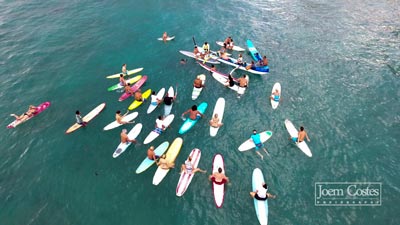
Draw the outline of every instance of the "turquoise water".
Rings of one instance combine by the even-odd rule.
[[[251,189],[251,175],[254,168],[260,168],[277,199],[269,201],[269,224],[398,224],[400,181],[397,177],[399,169],[400,97],[400,21],[398,1],[241,1],[110,1],[106,2],[72,1],[2,1],[0,9],[0,113],[3,117],[0,134],[0,212],[1,224],[229,224],[258,224],[252,200],[248,193]],[[130,101],[118,102],[119,93],[105,90],[118,81],[107,80],[105,76],[119,72],[124,62],[131,69],[144,66],[143,74],[150,76],[143,89],[178,86],[178,97],[172,111],[177,117],[168,131],[153,142],[157,146],[166,140],[173,142],[181,125],[180,114],[193,105],[206,101],[209,105],[204,118],[182,137],[183,147],[176,161],[179,167],[194,147],[203,150],[199,167],[210,172],[212,159],[217,152],[224,156],[227,175],[232,183],[227,187],[223,208],[216,209],[207,175],[197,173],[183,198],[175,197],[175,189],[179,176],[178,169],[171,170],[159,186],[151,185],[156,166],[138,175],[134,172],[145,156],[148,145],[137,144],[115,159],[111,156],[119,142],[120,128],[105,132],[101,129],[113,120],[116,110],[126,111]],[[190,59],[181,66],[179,50],[193,50],[193,35],[197,43],[208,41],[213,49],[218,49],[214,42],[231,35],[238,46],[245,47],[245,39],[251,39],[260,52],[269,58],[271,72],[265,76],[251,75],[249,88],[241,99],[237,99],[233,91],[225,89],[211,77],[207,76],[206,87],[196,101],[191,100],[192,81],[197,74],[207,73]],[[314,182],[382,182],[382,205],[374,207],[318,207],[314,205]],[[236,148],[250,136],[252,129],[273,131],[273,137],[265,144],[271,154],[262,160],[253,151],[239,152]],[[297,126],[304,125],[310,137],[313,157],[309,158],[287,140],[288,134],[283,125],[287,117]],[[38,104],[51,100],[52,106],[37,117],[13,129],[4,128],[12,121],[10,113],[22,114],[29,104]],[[78,109],[84,114],[102,102],[108,103],[106,109],[87,126],[69,135],[63,134],[74,122],[74,112]],[[226,101],[224,124],[214,139],[209,136],[208,120],[218,97],[224,97]],[[144,124],[138,139],[141,143],[153,127],[156,118],[162,111],[162,107],[147,116],[147,104],[137,109],[139,116],[136,121]],[[273,111],[267,98],[275,81],[282,84],[282,103]],[[166,44],[155,40],[165,31],[176,36],[175,40]],[[218,64],[219,71],[227,73],[233,68]],[[236,71],[233,76],[241,76],[244,72]]]

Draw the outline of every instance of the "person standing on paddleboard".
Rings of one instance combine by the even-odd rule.
[[[266,191],[268,191],[268,187],[266,183],[263,183],[262,187],[254,192],[250,192],[251,197],[252,197],[258,200],[263,201],[267,200],[268,198],[272,198],[272,199],[276,198],[276,196],[271,194]]]
[[[256,130],[253,130],[253,133],[250,138],[251,138],[251,139],[254,143],[256,147],[255,148],[256,153],[260,156],[263,161],[263,156],[259,151],[261,148],[269,155],[268,151],[266,149],[260,139],[260,134],[258,134]]]
[[[189,113],[189,118],[193,120],[197,120],[205,116],[197,110],[197,105],[193,105],[190,109],[183,113],[181,117],[182,117],[186,114]]]
[[[88,125],[87,124],[87,123],[83,121],[82,117],[79,110],[77,110],[76,113],[76,118],[77,124],[84,126]]]
[[[293,137],[292,140],[297,143],[299,143],[305,140],[303,139],[306,138],[307,138],[307,141],[310,142],[310,140],[303,126],[302,127],[301,125],[300,130],[298,133],[298,137]]]

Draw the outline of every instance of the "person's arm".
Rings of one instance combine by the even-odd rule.
[[[306,137],[308,141],[309,143],[310,141],[310,140],[308,136],[307,132],[305,132]]]
[[[190,110],[188,110],[186,111],[182,114],[182,116],[188,113]]]
[[[127,111],[122,117],[126,116],[129,112],[129,110],[127,110]]]

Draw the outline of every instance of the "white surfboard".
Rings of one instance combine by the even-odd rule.
[[[254,198],[254,205],[257,217],[261,225],[267,225],[268,223],[268,201],[266,200],[264,201],[258,200]],[[259,189],[263,188],[262,186],[265,181],[262,172],[259,168],[255,168],[253,171],[252,178],[252,191],[254,192]]]
[[[222,207],[224,201],[224,197],[225,189],[224,190],[225,184],[217,184],[213,182],[212,184],[215,203],[217,207],[218,208]],[[212,173],[218,172],[218,168],[221,168],[222,170],[222,174],[225,174],[224,162],[223,158],[221,154],[216,154],[213,159]]]
[[[174,39],[176,37],[174,36],[168,36],[166,39],[166,41],[170,41]],[[158,39],[156,40],[163,41],[163,38],[161,37],[160,38],[156,38]]]
[[[278,83],[275,83],[273,87],[271,93],[272,98],[273,96],[273,92],[274,94],[275,90],[278,90],[280,95],[281,95],[281,87],[280,83],[276,82]],[[271,105],[273,109],[276,109],[278,107],[279,103],[279,98],[277,101],[273,99],[270,99]]]
[[[244,142],[239,146],[238,150],[241,151],[246,151],[256,147],[256,146],[251,138],[250,138]],[[266,142],[272,135],[272,131],[264,131],[259,133],[260,135],[260,139],[262,143]]]
[[[161,101],[165,93],[165,88],[162,88],[157,92],[156,97],[157,99],[161,99]],[[151,102],[147,110],[147,114],[149,114],[153,111],[155,110],[158,105],[158,104],[153,105]]]
[[[138,115],[138,112],[133,112],[123,117],[122,121],[125,122],[130,122],[135,119]],[[110,123],[103,128],[104,131],[113,129],[118,127],[122,125],[124,125],[125,124],[121,124],[116,121],[114,121]]]
[[[298,131],[295,127],[290,120],[286,119],[285,122],[285,126],[291,137],[291,138],[296,137],[298,137]],[[304,141],[303,141],[299,143],[295,143],[298,148],[305,154],[309,157],[312,157],[312,153],[307,144],[304,139]]]
[[[170,105],[169,106],[164,104],[164,116],[166,116],[170,114],[173,104],[173,103]],[[167,95],[171,97],[174,96],[174,90],[172,86],[170,86],[167,93],[169,94]]]
[[[215,117],[213,116],[216,114],[218,114],[219,122],[222,123],[222,121],[224,113],[225,103],[225,99],[221,97],[217,100],[215,107],[214,108],[214,109],[211,120]],[[215,137],[219,129],[219,127],[214,127],[210,126],[210,136]]]
[[[184,172],[182,172],[179,179],[176,190],[176,194],[179,198],[180,197],[185,193],[195,174]],[[191,159],[192,167],[193,169],[197,168],[201,157],[201,153],[200,149],[194,148],[189,155],[191,156],[192,160]]]
[[[155,130],[151,131],[145,139],[143,143],[143,144],[147,144],[151,142],[157,138],[161,133],[165,131],[161,131],[158,129],[153,129]],[[165,127],[166,130],[170,124],[171,124],[174,119],[174,115],[172,114],[169,115],[163,119],[163,124]]]
[[[192,100],[196,100],[200,94],[203,88],[204,87],[199,88],[193,87],[192,96]],[[201,80],[203,85],[204,85],[206,80],[206,76],[203,74],[201,74],[196,77],[199,78]]]
[[[127,135],[130,140],[135,139],[140,133],[142,129],[142,124],[140,123],[138,123],[131,129]],[[113,154],[113,158],[115,158],[122,154],[131,144],[131,142],[126,142],[128,143],[120,143],[117,148],[114,152]]]

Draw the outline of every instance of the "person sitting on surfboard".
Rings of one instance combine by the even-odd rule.
[[[202,47],[206,55],[208,54],[210,50],[210,46],[209,46],[208,42],[205,42]]]
[[[127,67],[126,69],[127,65],[125,64],[123,64],[122,67],[121,71],[122,69],[122,73],[124,76],[127,75]]]
[[[125,143],[128,144],[129,142],[133,143],[137,143],[137,142],[134,138],[133,140],[129,139],[128,135],[127,134],[127,129],[122,129],[122,131],[120,135],[121,137],[121,143]]]
[[[236,63],[241,66],[243,66],[244,63],[243,60],[242,54],[239,54],[238,58]]]
[[[263,201],[267,200],[268,198],[272,198],[272,199],[276,198],[276,196],[271,194],[267,192],[268,188],[267,184],[265,183],[263,183],[262,188],[258,189],[254,192],[250,192],[251,197],[252,197],[258,200]]]
[[[134,123],[134,121],[130,122],[123,121],[123,118],[129,113],[129,109],[124,115],[121,115],[121,111],[119,109],[117,112],[116,110],[116,114],[115,116],[117,123],[121,124],[125,124]]]
[[[268,60],[266,56],[264,55],[262,60],[262,64],[260,65],[264,66],[267,66],[268,64]]]
[[[234,80],[231,74],[230,75],[229,73],[228,78],[225,85],[226,87],[230,86],[228,87],[233,87],[235,84]]]
[[[256,153],[260,156],[263,161],[263,156],[259,151],[261,147],[268,155],[269,155],[268,151],[266,149],[260,139],[260,134],[258,134],[256,130],[253,130],[253,134],[251,135],[251,139],[254,143],[256,147],[255,148]]]
[[[215,172],[209,176],[209,180],[210,180],[216,184],[220,185],[225,183],[229,182],[229,178],[225,176],[226,175],[221,172],[223,171],[221,167],[219,167],[217,172]]]
[[[203,117],[204,115],[197,110],[197,105],[193,105],[191,108],[191,109],[188,110],[182,114],[182,118],[185,114],[189,113],[189,118],[193,120],[197,120]]]
[[[157,156],[154,152],[154,146],[150,146],[148,150],[147,151],[147,157],[148,159],[156,161],[159,157],[160,156]]]
[[[246,70],[252,69],[253,70],[256,68],[255,65],[254,61],[251,61],[251,64],[246,66]]]
[[[143,101],[142,92],[141,94],[141,89],[139,89],[135,92],[134,96],[136,101],[141,101],[139,102]]]
[[[174,162],[168,162],[168,160],[166,160],[166,156],[164,153],[159,159],[157,163],[156,161],[157,166],[158,166],[162,169],[167,169],[174,168],[175,165]]]
[[[167,93],[163,100],[164,104],[168,106],[172,105],[173,101],[175,100],[175,96],[169,96],[169,94]]]
[[[157,120],[156,118],[156,123],[155,128],[156,132],[160,134],[160,133],[166,129],[166,128],[163,123],[164,122],[162,116],[158,116]]]
[[[37,107],[32,105],[30,105],[28,109],[28,111],[23,114],[19,116],[18,116],[15,114],[10,114],[10,116],[12,116],[16,118],[16,120],[23,121],[24,121],[33,116],[37,111]]]
[[[204,87],[204,86],[201,79],[199,77],[198,75],[194,81],[193,86],[197,88],[201,88]]]
[[[270,99],[275,101],[278,102],[279,102],[280,98],[280,94],[278,89],[275,89],[275,90],[270,97]]]
[[[186,160],[184,164],[181,165],[181,172],[179,173],[186,172],[184,173],[194,174],[196,172],[200,172],[205,173],[207,172],[199,168],[193,168],[193,166],[191,162],[192,159],[190,155],[187,160]]]
[[[297,143],[299,143],[305,140],[304,139],[304,138],[308,138],[307,139],[310,143],[310,140],[303,126],[302,127],[301,125],[300,130],[298,133],[298,137],[293,137],[292,140]]]
[[[134,93],[131,88],[131,84],[129,83],[127,83],[124,88],[125,92],[126,93],[132,95],[134,95]]]
[[[158,99],[156,94],[155,91],[152,91],[151,96],[151,100],[150,104],[156,106],[161,102],[161,99]]]
[[[193,52],[194,56],[195,54],[196,59],[199,57],[203,59],[204,57],[204,55],[199,51],[197,46],[195,46]]]
[[[210,126],[215,127],[213,128],[218,128],[222,126],[223,124],[224,123],[220,123],[220,120],[217,113],[215,113],[213,117],[209,122]]]
[[[124,78],[124,76],[121,72],[119,80],[120,81],[120,85],[122,86],[126,86],[126,82]]]
[[[84,126],[86,126],[87,122],[84,122],[81,115],[79,110],[77,110],[76,113],[76,118],[77,124]]]
[[[168,37],[168,36],[167,32],[164,32],[162,36],[163,41],[166,42]]]
[[[226,43],[226,48],[229,49],[233,49],[234,44],[233,40],[230,36],[226,38],[224,42],[225,45]]]

